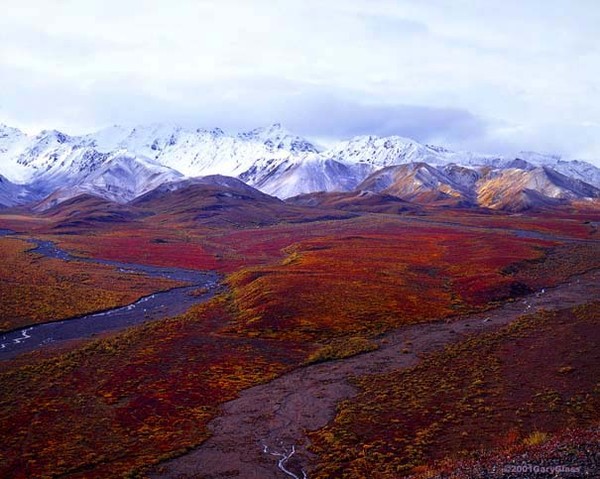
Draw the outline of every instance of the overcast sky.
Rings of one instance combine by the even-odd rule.
[[[0,122],[35,132],[46,127],[73,133],[88,132],[108,125],[174,121],[187,126],[241,130],[279,121],[295,133],[328,141],[361,134],[400,135],[455,148],[505,153],[528,149],[600,161],[600,1],[596,0],[73,0],[3,0],[0,15]]]

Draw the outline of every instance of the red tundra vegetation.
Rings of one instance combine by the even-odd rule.
[[[302,362],[308,351],[297,344],[240,338],[220,334],[220,327],[231,318],[226,299],[221,297],[199,306],[177,318],[143,325],[112,337],[95,340],[70,352],[47,358],[32,352],[13,366],[4,363],[0,379],[3,392],[0,401],[0,429],[3,439],[0,445],[0,476],[18,478],[61,476],[88,478],[123,477],[141,467],[182,452],[208,438],[207,421],[216,415],[218,405],[235,397],[237,392],[254,384],[266,381]]]
[[[563,238],[589,236],[592,226],[581,219],[505,218],[452,212],[415,218],[387,215],[367,215],[345,219],[276,224],[259,228],[159,225],[147,220],[59,235],[43,221],[29,227],[68,250],[90,256],[132,262],[216,270],[226,273],[227,292],[179,317],[145,324],[91,341],[34,352],[0,364],[0,477],[124,477],[142,473],[149,466],[197,445],[208,437],[207,423],[218,414],[218,406],[247,388],[310,362],[343,357],[373,348],[373,336],[405,324],[462,316],[565,280],[574,274],[600,266],[597,243],[569,243]],[[577,406],[579,397],[590,393],[591,376],[584,360],[592,334],[573,361],[563,348],[546,358],[542,344],[582,331],[590,332],[597,306],[528,318],[498,334],[474,339],[427,358],[413,370],[356,380],[363,392],[355,402],[344,403],[335,422],[312,437],[320,458],[320,477],[336,477],[341,469],[362,478],[366,467],[382,476],[416,473],[419,466],[441,471],[445,460],[460,461],[471,447],[500,448],[482,418],[496,418],[501,438],[515,437],[518,445],[537,430],[550,435],[572,424],[588,424],[589,405]],[[59,288],[67,287],[77,315],[98,307],[89,296],[101,297],[104,304],[120,302],[160,283],[140,278],[136,289],[127,283],[127,296],[118,296],[120,276],[109,268],[87,268],[23,254],[27,244],[7,237],[1,242],[16,269],[28,271],[17,284],[31,283],[43,300],[38,307],[12,302],[12,313],[22,307],[67,316],[72,313],[54,299]],[[536,361],[554,383],[552,392],[544,390],[540,381],[529,388],[508,380],[513,371],[524,373],[527,361]],[[513,365],[511,343],[528,337],[533,345],[530,355],[517,348]],[[512,226],[562,237],[524,237],[510,231]],[[26,220],[13,218],[0,224],[24,231]],[[538,415],[540,408],[556,403],[556,417]],[[523,411],[523,417],[509,416],[509,405]],[[375,396],[381,401],[370,417],[367,413]],[[554,371],[571,366],[575,374]],[[456,432],[461,439],[455,445],[450,439]],[[532,332],[543,331],[537,343]],[[16,289],[3,279],[1,287]]]

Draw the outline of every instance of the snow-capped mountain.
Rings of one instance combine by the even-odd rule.
[[[392,172],[396,175],[405,174],[404,187],[410,189],[410,183],[420,184],[422,188],[437,188],[445,194],[473,199],[476,183],[498,171],[510,169],[526,172],[541,168],[549,169],[566,177],[600,187],[600,169],[584,161],[566,161],[556,156],[524,152],[512,157],[451,151],[441,147],[421,144],[413,140],[397,136],[386,137],[362,136],[343,141],[324,151],[309,141],[288,131],[278,124],[231,135],[218,128],[210,130],[185,128],[166,123],[131,127],[113,126],[84,136],[72,136],[53,130],[46,130],[34,136],[27,135],[17,129],[0,125],[0,172],[5,178],[3,204],[9,206],[49,197],[39,207],[46,207],[82,193],[88,193],[122,203],[129,201],[164,183],[210,175],[224,175],[238,178],[265,193],[282,198],[318,191],[355,191],[371,175],[389,167],[414,165],[402,170],[382,171],[378,181],[382,182]],[[505,181],[514,181],[515,177],[508,175]]]
[[[148,192],[165,183],[184,179],[183,175],[175,170],[159,164],[154,161],[144,157],[139,157],[126,151],[119,151],[106,157],[102,163],[79,181],[73,184],[60,187],[35,207],[42,210],[79,195],[86,193],[113,201],[117,203],[126,203]]]
[[[347,163],[334,160],[318,155],[309,155],[300,159],[289,158],[282,161],[258,162],[239,176],[242,180],[268,194],[282,198],[287,198],[308,192],[319,191],[350,191],[356,188],[362,179],[369,174],[373,169],[366,165]]]
[[[268,193],[284,197],[315,189],[353,188],[369,171],[359,174],[364,168],[354,168],[322,158],[312,143],[284,129],[278,124],[229,136],[219,129],[205,130],[191,130],[168,124],[155,124],[131,129],[114,126],[89,135],[74,137],[55,131],[44,131],[34,137],[27,137],[16,129],[9,135],[15,139],[0,155],[2,165],[0,169],[17,182],[27,182],[41,197],[60,189],[60,194],[55,195],[54,202],[73,196],[67,192],[91,192],[112,200],[129,201],[131,194],[118,195],[122,191],[139,193],[139,186],[103,191],[96,172],[106,163],[118,161],[114,158],[117,152],[127,152],[154,168],[167,167],[187,177],[221,174],[240,178]]]
[[[358,136],[346,141],[341,142],[322,154],[327,157],[338,161],[369,165],[374,170],[389,166],[410,163],[426,163],[432,165],[460,164],[466,166],[478,165],[501,166],[502,162],[506,163],[512,160],[503,158],[497,155],[493,155],[468,152],[455,152],[442,147],[431,145],[424,145],[411,139],[398,136],[381,137],[371,136]]]
[[[17,162],[18,157],[32,140],[24,133],[17,129],[0,124],[0,173],[6,176],[10,181],[18,183],[25,183],[29,181],[30,177],[30,168]]]
[[[308,154],[317,152],[316,147],[306,140],[287,131],[278,124],[234,135],[227,135],[221,129],[205,130],[200,129],[192,130],[169,124],[154,124],[144,127],[136,127],[130,130],[115,126],[85,137],[82,144],[102,152],[110,152],[116,149],[121,149],[153,159],[159,163],[177,170],[189,177],[219,174],[230,176],[238,176],[252,167],[257,161],[282,160],[292,157],[303,157]]]
[[[45,130],[35,136],[29,136],[13,128],[0,126],[0,170],[11,184],[28,186],[29,195],[5,195],[12,201],[4,200],[5,205],[17,204],[53,194],[53,202],[61,201],[81,192],[87,192],[121,202],[127,201],[166,181],[172,181],[185,175],[189,177],[220,173],[236,177],[261,161],[266,164],[275,161],[283,161],[290,157],[316,153],[316,148],[304,139],[293,135],[276,125],[233,136],[226,135],[220,130],[187,130],[174,125],[152,125],[130,129],[115,126],[90,135],[79,137],[70,136],[54,130]]]

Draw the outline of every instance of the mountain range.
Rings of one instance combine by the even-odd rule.
[[[234,177],[264,194],[299,205],[360,203],[373,205],[376,197],[394,203],[393,208],[406,208],[405,203],[487,208],[512,211],[553,206],[578,200],[597,207],[600,197],[600,169],[585,161],[567,161],[558,156],[524,152],[513,157],[452,151],[398,136],[383,137],[361,136],[340,142],[329,149],[322,148],[276,124],[242,133],[228,134],[221,130],[186,129],[174,124],[154,124],[129,128],[113,126],[89,135],[70,136],[55,130],[45,130],[34,137],[12,127],[0,125],[0,207],[26,206],[42,212],[79,195],[88,195],[121,204],[140,202],[152,192],[156,195],[216,185],[225,189],[232,188],[222,177]],[[213,178],[203,184],[201,177]]]

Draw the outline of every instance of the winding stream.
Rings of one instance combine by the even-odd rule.
[[[98,259],[76,257],[61,249],[50,241],[28,240],[37,246],[29,252],[65,261],[74,261],[111,266],[126,274],[144,274],[148,276],[170,279],[187,283],[188,285],[174,288],[145,296],[128,305],[63,320],[54,320],[50,317],[46,322],[11,331],[0,335],[0,360],[14,357],[19,354],[37,349],[53,342],[84,338],[103,332],[121,329],[144,322],[162,319],[184,313],[191,306],[205,301],[213,296],[218,286],[219,275],[214,272],[168,267],[160,267]],[[14,234],[12,230],[0,229],[0,237]],[[191,295],[197,288],[206,288],[206,293],[199,295]]]

